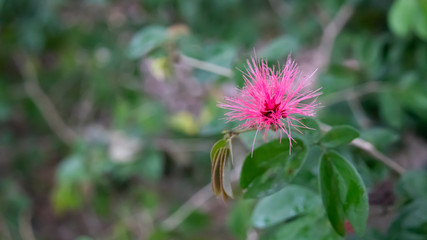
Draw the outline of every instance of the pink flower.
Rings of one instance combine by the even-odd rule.
[[[318,103],[316,103],[317,97],[321,95],[320,88],[313,90],[309,88],[311,84],[310,78],[314,73],[306,77],[301,76],[296,63],[289,56],[285,66],[281,69],[270,68],[265,61],[252,59],[247,61],[246,73],[242,72],[245,82],[245,86],[237,92],[236,96],[230,97],[225,97],[225,101],[217,106],[225,109],[230,110],[226,115],[227,122],[232,121],[243,121],[239,128],[241,130],[256,129],[256,135],[260,130],[264,130],[264,139],[269,129],[280,133],[281,140],[283,131],[288,138],[291,145],[293,139],[291,135],[291,127],[300,132],[297,127],[309,128],[300,122],[300,118],[295,115],[310,116],[314,116]]]

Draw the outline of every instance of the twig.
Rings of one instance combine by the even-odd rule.
[[[180,54],[180,60],[185,64],[194,68],[196,68],[210,72],[226,77],[232,77],[233,74],[231,69],[214,64],[196,59],[187,56],[182,54]]]
[[[31,214],[21,214],[21,216],[19,218],[19,229],[22,239],[27,240],[36,240],[31,224]]]
[[[354,9],[353,5],[346,4],[341,7],[336,15],[333,19],[324,29],[321,39],[320,43],[317,49],[317,53],[315,57],[316,60],[315,65],[320,69],[322,69],[329,65],[330,61],[330,58],[334,43],[336,38],[341,31],[344,26],[352,16]]]
[[[6,240],[12,240],[12,236],[7,225],[3,219],[1,215],[0,218],[0,237],[2,237]]]
[[[180,224],[196,209],[202,206],[206,202],[214,196],[211,188],[211,184],[208,184],[201,189],[196,193],[188,200],[176,211],[170,216],[165,220],[161,224],[163,228],[169,231],[173,230]]]
[[[349,106],[359,126],[363,129],[368,129],[371,124],[371,122],[363,108],[358,98],[354,97],[355,93],[353,91],[349,96],[347,100]]]
[[[374,145],[360,138],[355,138],[350,144],[362,150],[378,160],[382,162],[390,168],[395,171],[401,175],[402,174],[406,171],[406,169],[376,149]],[[323,132],[325,132],[329,131],[332,127],[326,124],[322,123],[321,122],[320,127]]]
[[[401,175],[407,170],[404,168],[396,162],[391,159],[380,152],[369,142],[362,140],[364,139],[356,138],[350,144],[364,151],[373,157],[382,162],[395,171]]]
[[[326,97],[322,97],[321,100],[323,106],[328,106],[347,100],[355,98],[358,98],[364,95],[381,91],[382,87],[380,83],[374,82],[369,82],[358,87],[354,87],[330,94]]]
[[[16,64],[20,72],[24,79],[24,86],[25,90],[30,98],[31,98],[38,108],[49,126],[58,137],[65,143],[69,145],[77,138],[77,134],[69,127],[65,123],[58,113],[58,112],[48,96],[44,93],[39,84],[35,67],[32,61],[29,56],[24,55],[19,60],[23,62],[16,61]]]

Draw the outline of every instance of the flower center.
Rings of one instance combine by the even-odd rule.
[[[282,113],[281,114],[279,109],[280,103],[268,104],[270,103],[265,102],[264,106],[264,110],[261,111],[261,112],[265,117],[270,118],[286,118],[287,116],[288,115],[284,112]]]

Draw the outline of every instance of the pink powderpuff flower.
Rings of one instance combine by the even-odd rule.
[[[301,132],[298,127],[309,128],[302,123],[297,115],[308,116],[315,116],[315,110],[319,105],[316,101],[318,96],[321,95],[320,88],[313,90],[309,88],[312,83],[310,79],[314,72],[308,76],[301,76],[296,63],[288,56],[286,64],[282,69],[269,68],[266,61],[253,59],[247,61],[246,73],[242,71],[245,84],[243,88],[238,90],[237,94],[232,97],[225,97],[224,102],[219,104],[218,106],[225,109],[230,110],[226,115],[227,122],[234,121],[244,121],[238,128],[242,130],[256,129],[252,152],[258,131],[264,130],[264,140],[270,128],[271,129],[280,133],[281,140],[283,131],[288,138],[291,148],[292,144],[291,128]]]

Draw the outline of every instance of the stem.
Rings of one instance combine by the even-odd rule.
[[[248,128],[250,129],[234,130],[225,130],[222,132],[225,136],[226,134],[226,138],[232,138],[246,132],[249,132],[257,130],[257,128]]]
[[[374,145],[360,138],[355,138],[350,144],[362,150],[376,159],[382,162],[400,175],[404,174],[407,170],[399,164],[376,149]],[[320,123],[320,127],[322,131],[322,132],[326,132],[330,130],[332,127],[326,124],[322,123]]]

